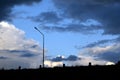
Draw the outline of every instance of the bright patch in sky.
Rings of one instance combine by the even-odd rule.
[[[107,62],[106,65],[115,65],[115,63],[111,62]]]

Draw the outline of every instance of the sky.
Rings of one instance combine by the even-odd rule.
[[[90,62],[94,65],[104,65],[117,63],[120,59],[120,24],[120,0],[9,0],[0,0],[0,44],[0,68],[7,68],[5,69],[18,68],[19,65],[23,68],[38,68],[40,64],[41,65],[42,65],[42,61],[43,47],[42,48],[43,41],[42,36],[38,31],[33,28],[36,27],[44,34],[45,38],[45,63],[44,61],[45,67],[47,67],[62,66],[64,62],[67,66],[77,66],[86,65]]]

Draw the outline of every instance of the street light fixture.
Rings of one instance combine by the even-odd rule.
[[[44,35],[37,27],[33,27],[42,35],[43,39],[43,69],[44,67]]]

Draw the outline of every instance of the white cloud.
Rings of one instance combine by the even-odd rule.
[[[45,63],[44,63],[46,67],[58,67],[63,66],[63,62],[59,61],[60,62],[57,62],[46,60]]]
[[[103,46],[105,47],[98,46],[86,48],[83,49],[83,51],[81,51],[79,55],[82,56],[86,56],[94,58],[92,59],[95,60],[93,59],[97,60],[95,59],[100,60],[101,60],[109,62],[111,62],[115,63],[119,61],[120,59],[119,60],[120,54],[120,43],[118,42],[119,43],[114,43],[111,45]],[[87,59],[89,59],[88,57]],[[93,60],[92,62],[94,62]]]
[[[115,65],[115,63],[111,62],[107,62],[106,65]]]
[[[38,67],[41,63],[42,57],[41,58],[42,54],[41,56],[42,52],[42,50],[39,45],[38,42],[34,41],[36,40],[31,39],[27,39],[25,36],[25,32],[17,28],[13,25],[7,22],[3,21],[1,22],[0,23],[0,57],[3,57],[0,60],[0,68],[4,67],[5,68],[18,68],[18,66],[21,66],[25,68],[25,67],[28,68],[34,68]]]
[[[90,61],[92,64],[93,65],[105,65],[107,61],[103,60],[98,60],[93,57],[87,56],[82,56],[82,59],[81,60],[76,62],[77,64],[84,65],[88,65]]]
[[[84,50],[85,52],[94,54],[106,52],[106,51],[110,50],[112,46],[107,46],[103,47],[95,46],[96,47],[86,48]]]

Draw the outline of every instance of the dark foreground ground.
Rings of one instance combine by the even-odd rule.
[[[33,69],[29,69],[13,70],[0,70],[0,80],[69,80],[67,79],[72,80],[106,80],[104,79],[109,80],[109,79],[114,80],[120,80],[120,66],[112,65],[114,66],[86,66],[82,67],[84,66],[78,67],[67,67],[61,68],[63,67],[59,68],[58,67],[54,68],[47,68]]]

